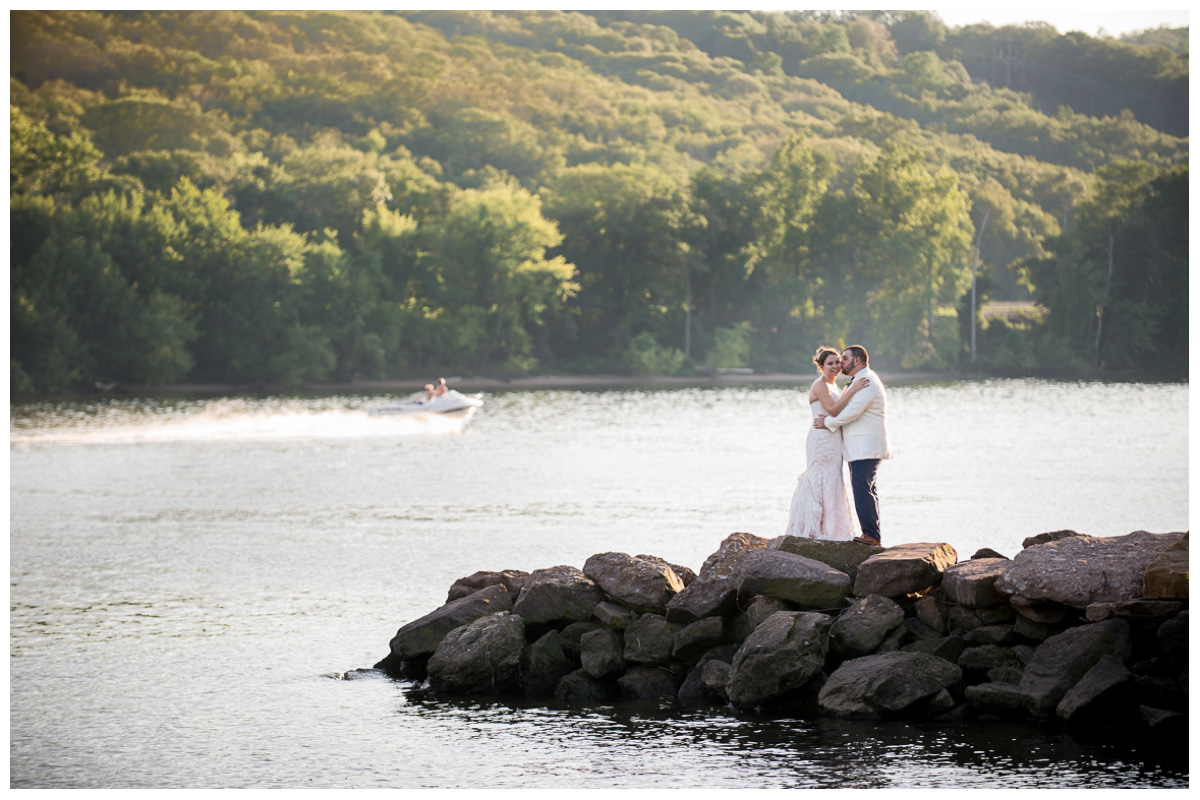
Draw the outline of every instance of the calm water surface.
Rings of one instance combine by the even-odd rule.
[[[467,423],[369,417],[365,411],[392,398],[364,396],[106,400],[16,405],[10,414],[10,766],[12,787],[535,787],[539,788],[804,787],[1186,787],[1188,767],[1123,747],[1023,726],[942,726],[767,718],[728,711],[684,712],[656,703],[594,708],[437,702],[414,687],[381,679],[334,681],[327,675],[378,661],[397,627],[441,605],[451,582],[476,570],[581,565],[596,552],[649,553],[696,568],[734,530],[775,537],[784,528],[809,420],[803,390],[785,388],[643,390],[488,393],[483,410]],[[892,386],[888,419],[896,457],[880,469],[885,543],[949,541],[963,560],[984,546],[1013,556],[1028,535],[1065,528],[1102,536],[1189,529],[1187,383],[1137,384],[994,381]]]

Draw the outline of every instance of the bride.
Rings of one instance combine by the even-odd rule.
[[[812,539],[850,541],[857,535],[857,520],[844,485],[841,432],[809,427],[806,448],[806,471],[800,475],[793,497],[786,535]],[[821,375],[812,383],[808,396],[813,417],[823,414],[834,417],[845,408],[854,394],[869,384],[868,378],[859,378],[840,393],[835,381],[842,368],[838,351],[828,347],[820,347],[813,359]]]

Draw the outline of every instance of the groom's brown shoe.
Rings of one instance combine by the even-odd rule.
[[[853,541],[870,545],[875,546],[881,546],[881,540],[877,540],[869,537],[863,536],[858,536],[853,539]]]

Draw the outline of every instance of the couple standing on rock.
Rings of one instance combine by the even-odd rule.
[[[820,347],[813,359],[821,375],[812,383],[808,396],[814,422],[806,440],[806,471],[800,475],[793,497],[786,535],[814,539],[842,541],[852,540],[876,546],[881,545],[879,502],[876,484],[876,474],[880,461],[891,457],[886,427],[886,393],[882,382],[869,366],[869,357],[865,348],[854,344],[840,354],[831,347]],[[843,475],[843,460],[849,464],[853,497],[853,505],[846,491]],[[840,373],[851,377],[851,381],[844,391],[839,391],[835,380]]]

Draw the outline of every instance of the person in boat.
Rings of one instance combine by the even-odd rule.
[[[448,387],[445,378],[439,378],[437,387],[434,391],[434,396],[439,397],[443,396],[448,392]]]
[[[430,402],[435,398],[436,394],[435,388],[433,384],[426,384],[424,387],[426,394],[425,401],[418,401],[419,403]]]

